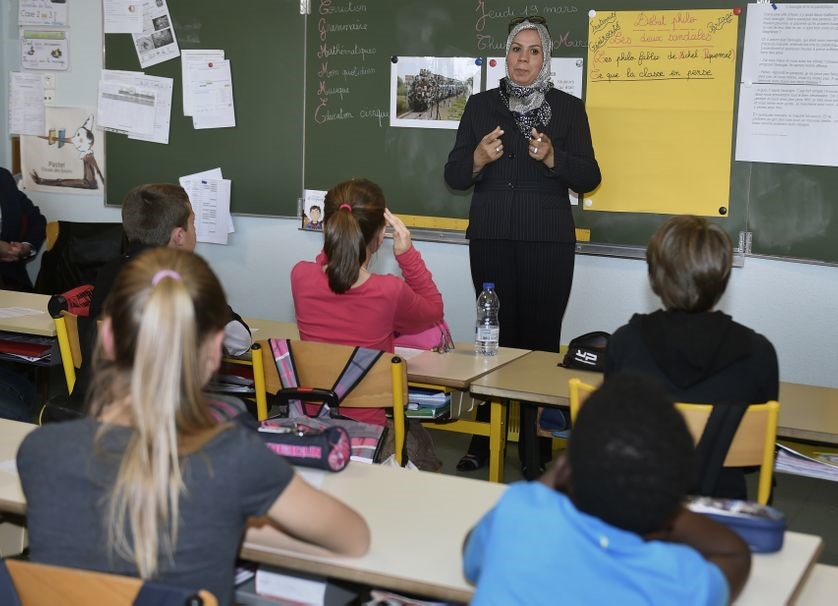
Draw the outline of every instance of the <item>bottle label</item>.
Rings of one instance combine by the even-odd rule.
[[[477,327],[476,334],[476,340],[480,341],[495,342],[499,341],[499,335],[500,331],[499,327],[487,327],[481,326]]]

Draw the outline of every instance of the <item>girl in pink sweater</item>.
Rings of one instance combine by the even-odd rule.
[[[324,248],[314,262],[301,261],[292,270],[291,283],[298,328],[302,339],[365,347],[394,352],[394,332],[415,333],[428,328],[443,318],[442,298],[419,252],[412,246],[410,233],[402,221],[386,209],[382,189],[376,184],[364,178],[339,183],[327,193],[324,206],[325,216],[323,222]],[[384,241],[385,225],[393,231],[393,251],[404,279],[391,275],[372,274],[368,270],[369,261]],[[345,411],[346,416],[368,423],[385,424],[383,409],[355,409]]]

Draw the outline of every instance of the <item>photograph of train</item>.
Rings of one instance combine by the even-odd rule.
[[[427,128],[456,128],[461,117],[467,100],[470,95],[480,90],[481,73],[479,64],[472,58],[406,57],[399,57],[397,62],[392,64],[391,73],[391,126],[397,126]]]

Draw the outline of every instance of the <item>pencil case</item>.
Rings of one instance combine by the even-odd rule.
[[[738,534],[748,545],[753,553],[772,553],[782,549],[786,523],[784,514],[772,507],[755,502],[730,499],[720,499],[709,497],[690,497],[686,503],[687,508],[694,512],[707,516],[723,524]]]
[[[320,428],[297,422],[292,419],[269,419],[259,423],[251,418],[239,421],[247,426],[257,429],[259,435],[270,451],[284,457],[290,464],[337,472],[341,471],[348,465],[351,455],[351,444],[349,434],[343,427],[337,426]],[[236,420],[240,417],[249,417],[249,415],[239,415]]]

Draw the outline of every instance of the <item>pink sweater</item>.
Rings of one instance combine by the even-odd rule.
[[[392,275],[372,275],[361,285],[341,294],[334,293],[330,288],[323,267],[326,262],[325,254],[321,253],[315,262],[300,261],[291,271],[291,284],[300,339],[366,347],[390,352],[394,352],[394,331],[412,333],[424,330],[443,318],[443,300],[418,251],[413,247],[396,258],[405,280]],[[345,416],[368,423],[385,424],[383,409],[347,409]]]

